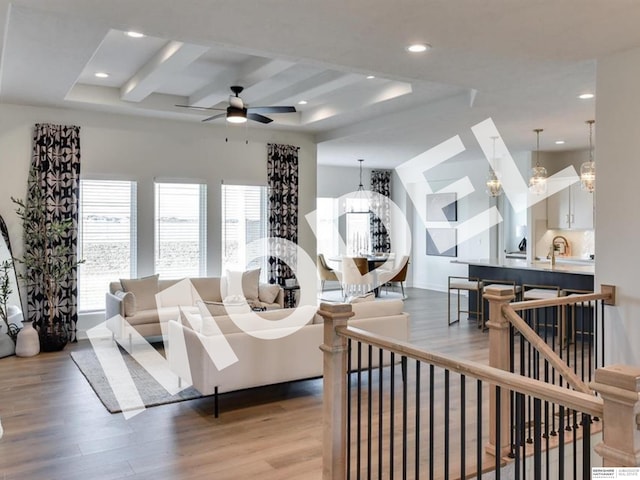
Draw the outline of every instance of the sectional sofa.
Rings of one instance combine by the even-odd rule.
[[[117,338],[129,338],[133,328],[144,337],[152,337],[166,334],[166,324],[169,319],[177,319],[179,315],[179,307],[194,306],[197,300],[203,300],[213,315],[225,314],[226,310],[222,302],[227,295],[226,280],[218,277],[191,278],[176,280],[160,280],[157,275],[136,279],[123,279],[111,282],[105,298],[107,326]],[[242,291],[249,306],[267,310],[280,309],[284,308],[284,290],[277,285],[259,283],[260,269],[241,272]]]

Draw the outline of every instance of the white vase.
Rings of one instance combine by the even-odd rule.
[[[16,344],[15,352],[18,357],[29,357],[37,355],[40,351],[40,342],[38,332],[33,327],[32,321],[25,321],[23,323],[23,327],[18,334]]]

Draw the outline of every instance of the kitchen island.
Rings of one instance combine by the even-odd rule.
[[[486,282],[491,280],[514,281],[518,285],[557,286],[560,290],[583,291],[594,291],[594,274],[595,266],[592,261],[573,260],[558,258],[553,268],[551,262],[547,260],[529,262],[523,259],[487,260],[452,260],[452,263],[467,264],[469,277],[475,277]],[[469,299],[469,306],[476,306],[476,292],[470,292]]]
[[[547,260],[529,262],[523,259],[487,260],[453,260],[452,263],[467,264],[469,268],[469,276],[479,278],[483,280],[510,280],[515,281],[516,285],[542,285],[557,286],[561,289],[580,290],[586,290],[593,291],[594,285],[594,263],[587,260],[571,260],[560,257],[552,268],[551,262]]]

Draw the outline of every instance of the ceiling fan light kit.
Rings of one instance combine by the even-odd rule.
[[[245,89],[241,86],[231,86],[230,88],[234,95],[229,96],[228,106],[226,109],[213,107],[201,107],[185,105],[175,105],[178,107],[200,110],[214,110],[226,112],[213,115],[202,120],[202,122],[206,122],[220,118],[225,117],[228,122],[237,124],[244,123],[250,120],[265,124],[273,122],[274,120],[262,114],[277,113],[295,113],[297,109],[293,106],[263,106],[251,107],[245,104],[239,94]]]

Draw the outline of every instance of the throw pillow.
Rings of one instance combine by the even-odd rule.
[[[155,295],[159,292],[158,281],[159,274],[154,275],[137,279],[121,279],[120,281],[125,292],[131,292],[135,297],[137,310],[149,310],[157,308]]]
[[[375,296],[373,292],[369,292],[369,293],[363,295],[351,297],[348,302],[352,304],[356,303],[359,303],[375,301]]]
[[[124,308],[124,314],[127,318],[136,314],[136,298],[132,292],[125,292],[121,290],[117,290],[114,295],[122,300]]]
[[[259,299],[259,286],[260,268],[257,269],[245,271],[227,271],[226,276],[227,288],[223,298],[226,298],[227,296],[242,295],[249,301],[254,301]],[[242,291],[233,291],[238,289],[238,285],[241,285]]]
[[[265,303],[272,304],[274,303],[280,291],[280,287],[275,284],[270,284],[260,283],[258,287],[258,297],[260,301]]]

